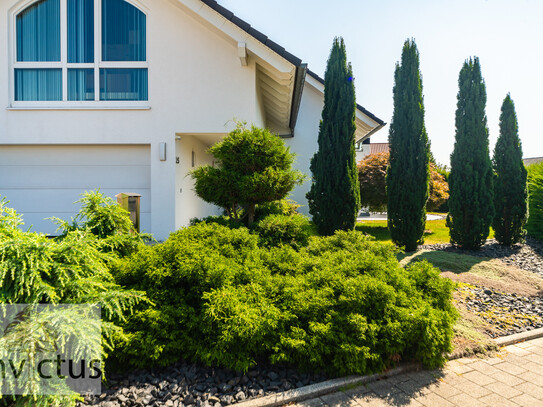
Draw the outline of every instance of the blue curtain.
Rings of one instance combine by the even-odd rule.
[[[73,101],[92,101],[95,99],[94,88],[94,69],[68,69],[68,100]]]
[[[102,57],[103,61],[146,61],[146,18],[145,14],[130,4],[123,0],[102,0]]]
[[[61,69],[15,69],[15,101],[58,101],[62,100],[62,73]]]
[[[141,101],[148,100],[148,78],[147,69],[100,69],[100,100],[135,101]]]
[[[67,5],[68,51],[68,63],[94,63],[94,0],[68,0]]]
[[[60,61],[60,0],[43,0],[33,4],[18,15],[16,20],[17,36],[17,61],[41,62],[46,61]]]

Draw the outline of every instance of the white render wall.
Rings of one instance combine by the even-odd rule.
[[[262,114],[257,103],[255,67],[254,62],[245,67],[241,66],[236,46],[189,15],[179,3],[166,0],[141,0],[147,14],[147,58],[149,66],[149,109],[50,109],[38,110],[10,109],[8,36],[0,34],[0,145],[27,144],[35,145],[82,144],[104,145],[141,144],[150,145],[151,169],[151,231],[157,239],[165,239],[169,233],[185,221],[182,211],[184,204],[176,193],[176,179],[179,175],[175,164],[176,150],[175,133],[225,133],[233,127],[232,117],[262,126]],[[1,0],[0,5],[0,33],[8,33],[9,10],[25,2],[13,0]],[[160,161],[158,149],[161,142],[167,142],[167,161]],[[194,201],[189,190],[185,190],[188,201]]]
[[[307,204],[306,193],[310,190],[311,180],[310,161],[318,148],[318,137],[319,125],[324,102],[323,95],[306,80],[302,96],[294,137],[285,139],[286,145],[290,147],[291,151],[296,154],[295,162],[293,167],[306,175],[306,180],[302,185],[295,187],[288,198],[293,200],[303,206],[297,211],[309,216],[309,209]]]
[[[188,225],[191,218],[195,217],[200,218],[212,215],[220,215],[221,209],[202,200],[193,192],[194,182],[188,173],[195,168],[204,165],[212,165],[214,158],[205,151],[210,147],[196,136],[192,135],[182,135],[176,142],[176,149],[179,162],[176,166],[176,219],[175,228],[178,229]],[[192,165],[193,157],[194,152],[194,168]]]

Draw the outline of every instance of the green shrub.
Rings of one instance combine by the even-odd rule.
[[[302,206],[291,200],[283,199],[279,200],[265,203],[257,205],[255,212],[255,221],[260,220],[269,215],[289,215],[287,216],[298,214],[297,209]]]
[[[294,156],[282,140],[267,129],[259,128],[253,125],[250,129],[246,128],[245,123],[238,122],[236,129],[232,131],[220,142],[209,148],[208,153],[214,156],[218,163],[217,167],[208,165],[199,167],[190,172],[190,176],[195,180],[194,190],[199,197],[208,202],[222,207],[230,218],[240,222],[239,209],[244,207],[247,224],[252,226],[257,205],[285,198],[295,186],[302,183],[305,178],[302,173],[291,168],[294,160]]]
[[[156,305],[150,308],[143,308],[135,312],[129,323],[130,340],[123,349],[122,363],[128,362],[143,367],[151,363],[164,366],[176,361],[181,357],[189,358],[194,357],[205,339],[203,332],[202,317],[203,298],[204,293],[229,284],[246,284],[257,278],[261,262],[258,256],[258,237],[250,234],[247,228],[232,229],[215,223],[202,222],[171,234],[168,240],[161,244],[144,248],[119,264],[115,271],[118,281],[122,285],[146,290],[149,296]]]
[[[100,239],[100,247],[102,251],[115,253],[121,256],[125,256],[138,250],[145,242],[154,240],[151,235],[133,231],[133,225],[128,211],[123,208],[113,199],[95,190],[81,194],[82,198],[74,203],[81,203],[81,208],[75,218],[72,218],[70,222],[54,217],[50,218],[60,227],[58,228],[62,233],[59,239],[63,239],[70,231],[82,230],[86,230]]]
[[[234,229],[245,226],[241,223],[233,220],[226,216],[210,216],[202,218],[190,218],[190,226],[194,226],[198,224],[203,222],[208,223],[214,223]]]
[[[527,167],[528,173],[529,206],[529,214],[528,221],[526,225],[529,234],[534,237],[539,239],[543,239],[543,163],[533,164]]]
[[[311,234],[311,224],[308,218],[300,214],[290,215],[273,214],[266,217],[255,224],[254,230],[259,236],[261,244],[267,247],[277,246],[282,244],[286,244],[298,249],[307,245],[308,239]]]
[[[100,304],[102,311],[103,356],[112,349],[113,341],[123,339],[123,331],[118,325],[136,304],[145,300],[145,293],[123,289],[117,284],[107,268],[112,256],[101,251],[102,243],[98,238],[87,230],[67,230],[62,240],[49,239],[44,235],[32,232],[25,232],[20,229],[22,220],[14,210],[6,207],[6,202],[1,200],[0,208],[0,304]],[[63,397],[45,396],[37,396],[31,395],[12,398],[13,405],[51,406],[55,405],[70,406],[75,405],[77,395]],[[84,316],[75,314],[68,317],[72,321],[72,326],[58,325],[63,335],[53,337],[55,342],[48,346],[61,346],[66,337],[76,338],[81,347],[89,346],[90,339],[84,336],[71,336],[71,327],[76,326],[83,335],[90,320]],[[29,337],[21,327],[28,321],[22,320],[17,332],[12,331],[0,338],[0,350],[5,350],[4,346],[6,342],[24,339],[26,348],[42,349],[42,338],[37,335]],[[60,320],[67,318],[59,311],[49,318]],[[39,381],[33,384],[39,395],[40,385]],[[35,325],[30,325],[30,329],[35,329]]]
[[[181,357],[243,371],[261,361],[290,364],[302,368],[327,371],[333,374],[363,374],[388,367],[400,358],[419,360],[431,367],[443,362],[443,353],[449,351],[455,312],[450,303],[453,283],[440,277],[438,271],[426,263],[417,264],[406,270],[399,266],[393,245],[376,242],[358,232],[339,232],[330,237],[311,237],[307,246],[297,251],[290,246],[258,248],[258,236],[250,234],[247,228],[232,229],[213,223],[201,223],[174,233],[165,243],[143,249],[121,262],[115,273],[120,284],[146,291],[155,306],[141,309],[130,318],[126,327],[130,340],[119,356],[121,363],[143,366],[170,364]]]

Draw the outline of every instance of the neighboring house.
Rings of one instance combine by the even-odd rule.
[[[536,164],[542,162],[543,162],[543,157],[538,157],[536,158],[527,158],[523,159],[523,161],[526,167],[527,166],[532,164]]]
[[[389,143],[370,143],[370,138],[365,138],[363,141],[359,142],[355,145],[356,159],[357,164],[366,157],[372,154],[382,153],[384,152],[389,153]]]
[[[112,197],[121,192],[141,193],[141,228],[164,240],[169,233],[187,224],[190,218],[219,213],[217,208],[202,202],[193,191],[193,182],[186,174],[196,166],[214,163],[205,150],[234,128],[233,118],[269,128],[283,138],[297,155],[296,168],[309,175],[309,161],[317,149],[317,138],[323,102],[324,82],[296,57],[212,0],[1,0],[0,5],[0,92],[0,184],[0,191],[24,217],[26,225],[45,233],[55,233],[55,226],[45,217],[54,216],[69,219],[78,209],[73,203],[83,191],[97,188]],[[356,114],[356,140],[362,142],[385,124],[359,105]],[[292,199],[306,205],[305,193],[309,190],[309,181],[292,192]]]

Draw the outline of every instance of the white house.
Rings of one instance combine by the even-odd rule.
[[[217,213],[218,209],[201,201],[194,193],[187,173],[191,168],[214,161],[205,153],[208,147],[222,138],[234,127],[233,118],[267,127],[283,138],[297,156],[296,168],[309,175],[309,160],[316,151],[319,122],[323,103],[324,82],[296,57],[212,0],[0,0],[0,191],[24,217],[26,225],[45,233],[54,233],[56,227],[46,218],[54,215],[68,220],[79,209],[73,204],[85,190],[98,189],[112,197],[121,192],[141,193],[141,227],[162,240],[191,219]],[[362,142],[385,123],[359,105],[356,115],[357,139]],[[304,205],[307,183],[293,191],[292,199]]]
[[[370,143],[370,138],[366,138],[359,142],[358,141],[355,145],[356,162],[358,163],[362,160],[368,156],[372,154],[385,153],[389,153],[389,143]]]

